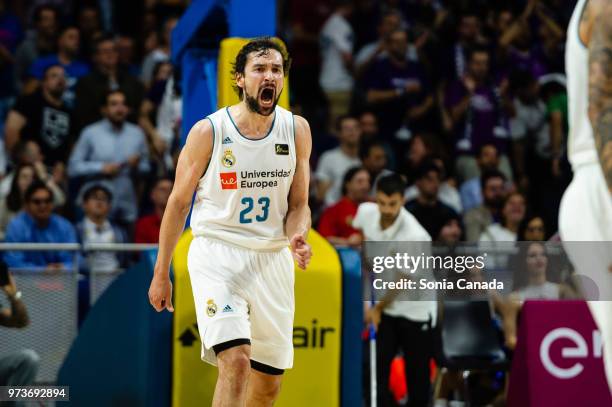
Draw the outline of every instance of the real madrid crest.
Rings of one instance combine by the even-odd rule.
[[[236,158],[232,153],[231,149],[226,149],[228,150],[225,150],[221,160],[224,167],[229,168],[233,167],[236,162]]]
[[[213,317],[216,315],[217,309],[217,305],[215,304],[213,299],[209,299],[207,302],[207,309],[206,309],[208,317]]]

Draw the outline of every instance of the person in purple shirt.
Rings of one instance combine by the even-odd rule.
[[[79,50],[80,38],[79,28],[73,26],[66,26],[61,31],[57,41],[58,51],[56,54],[42,56],[36,59],[31,66],[29,72],[28,87],[37,85],[43,78],[45,70],[50,66],[55,65],[60,65],[65,69],[67,89],[63,97],[64,102],[70,107],[74,107],[74,100],[75,96],[74,89],[79,78],[88,74],[90,70],[89,65],[77,59]]]
[[[509,165],[506,154],[509,146],[509,134],[507,128],[507,120],[504,113],[506,84],[497,88],[489,79],[489,54],[486,48],[476,47],[470,50],[467,57],[468,64],[466,73],[462,78],[451,83],[447,90],[445,105],[450,115],[453,125],[453,131],[455,135],[455,150],[458,157],[456,163],[456,170],[460,180],[466,180],[479,175],[478,167],[475,157],[476,153],[481,145],[490,143],[496,146],[505,165]]]
[[[51,189],[43,183],[35,182],[24,193],[25,209],[14,217],[8,225],[5,239],[7,243],[76,243],[77,239],[75,229],[69,221],[58,215],[52,213],[53,209],[53,197]],[[6,251],[4,257],[5,262],[12,268],[24,268],[32,270],[70,270],[73,266],[73,253],[65,251]]]
[[[382,137],[402,139],[400,129],[405,128],[403,132],[421,130],[433,108],[433,97],[422,66],[419,62],[408,57],[408,40],[407,33],[403,30],[395,30],[389,35],[388,48],[388,55],[380,58],[375,61],[365,76],[366,99],[376,113],[380,124]]]

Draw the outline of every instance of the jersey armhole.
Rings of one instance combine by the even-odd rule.
[[[211,118],[207,116],[205,119],[209,120],[212,130],[212,144],[211,153],[207,164],[201,177],[200,176],[200,180],[204,178],[210,165],[214,153],[215,145],[215,141],[216,137],[215,128],[214,124]]]

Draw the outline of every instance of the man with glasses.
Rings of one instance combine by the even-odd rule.
[[[46,184],[35,182],[27,188],[24,198],[26,208],[13,218],[7,228],[5,242],[10,243],[77,243],[75,230],[70,222],[62,217],[53,213],[53,197],[51,189]],[[6,251],[5,260],[10,268],[16,268],[34,270],[70,270],[73,266],[73,253],[65,251]]]

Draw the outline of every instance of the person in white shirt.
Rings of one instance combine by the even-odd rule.
[[[366,312],[366,322],[374,324],[377,329],[377,404],[381,406],[394,405],[392,395],[388,388],[390,363],[401,348],[406,360],[406,375],[409,397],[409,406],[421,406],[428,405],[430,394],[430,375],[429,360],[433,353],[433,327],[436,321],[437,307],[435,300],[409,301],[395,299],[395,295],[388,293],[373,307]],[[365,241],[388,241],[391,246],[396,242],[404,245],[408,242],[412,242],[421,247],[430,246],[431,237],[412,215],[403,207],[405,183],[401,175],[393,174],[380,179],[377,186],[376,203],[362,203],[353,222],[353,227],[361,229]],[[423,277],[423,270],[418,270],[418,274]]]
[[[319,160],[316,171],[317,187],[317,198],[319,202],[323,202],[325,206],[329,206],[337,202],[341,197],[342,180],[347,170],[356,166],[361,166],[361,162],[359,158],[359,146],[361,135],[361,131],[359,123],[357,119],[351,116],[343,116],[338,119],[337,126],[340,145],[333,149],[327,151],[322,154]]]
[[[351,72],[353,59],[354,35],[353,29],[347,20],[353,12],[354,7],[351,1],[342,0],[338,2],[335,10],[322,27],[320,35],[321,59],[321,67],[319,81],[321,87],[326,95],[329,105],[329,128],[333,131],[333,125],[338,117],[348,112],[352,89],[354,84],[354,80]]]
[[[120,228],[110,222],[108,218],[111,208],[112,194],[110,186],[100,182],[94,182],[83,187],[82,200],[82,205],[85,216],[76,226],[79,241],[84,244],[111,243],[125,243],[127,240],[126,233]],[[87,269],[91,272],[111,272],[118,271],[121,267],[119,258],[116,252],[94,251],[88,253],[85,258]]]
[[[487,227],[480,237],[480,242],[499,242],[516,241],[517,237],[518,229],[526,213],[526,205],[524,196],[517,192],[516,192],[509,195],[503,204],[501,213],[502,219],[501,223],[493,223]]]

